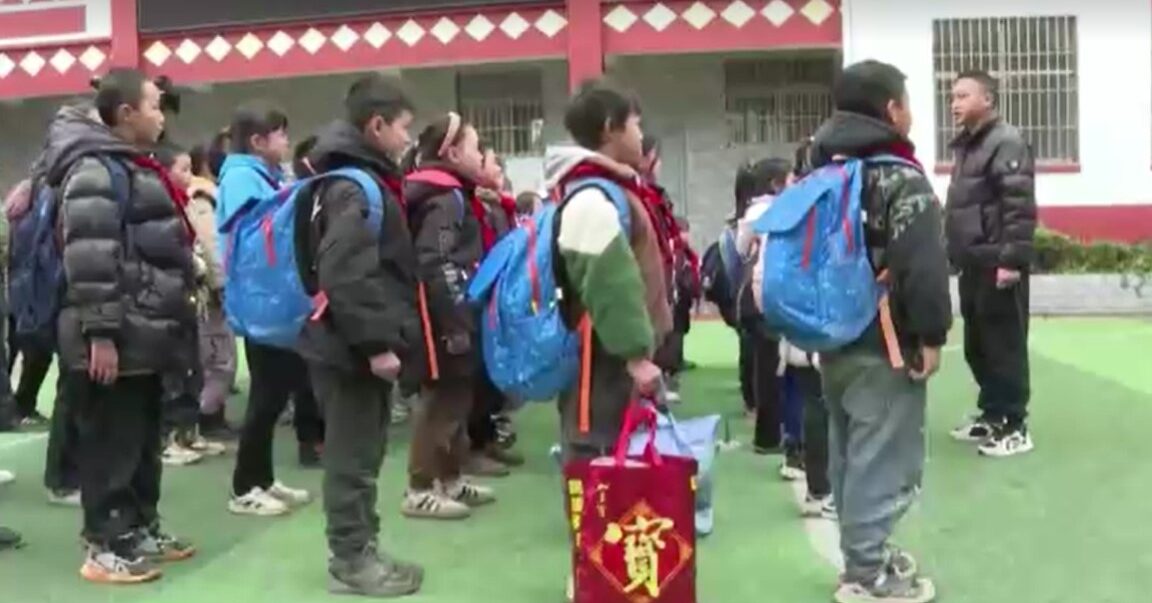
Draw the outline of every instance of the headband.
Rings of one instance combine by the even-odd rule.
[[[444,138],[438,150],[438,157],[442,159],[453,143],[459,133],[461,125],[461,116],[455,112],[448,112],[449,124]]]

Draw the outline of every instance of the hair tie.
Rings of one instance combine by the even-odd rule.
[[[449,124],[444,138],[439,148],[438,157],[442,159],[450,148],[459,133],[461,122],[461,116],[455,112],[448,112]]]

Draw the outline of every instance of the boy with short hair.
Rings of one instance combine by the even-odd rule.
[[[77,411],[84,536],[89,550],[80,574],[87,580],[103,583],[132,584],[157,579],[161,573],[154,562],[187,559],[196,549],[163,532],[159,527],[161,398],[161,375],[179,362],[180,339],[191,334],[196,318],[192,297],[192,234],[173,195],[174,187],[161,166],[145,154],[159,138],[164,126],[159,89],[138,70],[114,69],[101,79],[95,101],[102,123],[90,120],[76,121],[58,152],[47,159],[48,183],[59,188],[66,289],[57,325],[61,368]]]
[[[345,100],[346,115],[320,132],[308,161],[318,174],[342,168],[359,168],[375,179],[384,199],[380,232],[371,232],[367,222],[368,201],[362,188],[342,178],[321,185],[306,247],[313,256],[299,265],[315,267],[302,276],[311,291],[324,291],[328,306],[318,320],[308,322],[298,347],[308,364],[313,386],[324,410],[327,430],[323,492],[329,550],[329,588],[332,592],[391,598],[417,592],[423,581],[423,569],[394,559],[379,551],[380,518],[377,509],[377,482],[385,455],[393,390],[403,368],[408,375],[419,362],[421,332],[416,297],[416,257],[406,220],[397,158],[407,149],[414,107],[397,82],[378,74],[363,77],[353,84]]]
[[[952,322],[948,279],[949,269],[943,244],[941,208],[908,140],[911,118],[904,74],[894,66],[872,60],[845,68],[834,88],[835,114],[817,131],[811,152],[815,169],[844,157],[866,158],[881,155],[897,156],[907,163],[884,162],[866,166],[861,203],[865,211],[865,243],[877,274],[886,277],[898,350],[888,349],[879,317],[857,341],[838,351],[821,354],[823,380],[830,418],[830,467],[846,569],[834,598],[841,603],[885,602],[926,603],[935,597],[933,582],[919,575],[915,559],[889,544],[890,535],[920,490],[925,454],[926,381],[940,368],[940,352]],[[891,357],[898,353],[906,359],[909,369],[895,369]]]
[[[323,436],[314,412],[310,422],[307,410],[316,408],[304,363],[295,352],[245,340],[245,352],[250,378],[248,407],[241,433],[228,508],[234,514],[261,516],[283,515],[293,508],[310,502],[311,496],[306,490],[291,488],[275,479],[272,454],[274,431],[279,417],[292,397],[296,408],[297,435],[302,454],[313,450]],[[222,257],[227,257],[227,225],[232,216],[252,199],[265,198],[275,193],[283,183],[281,166],[289,154],[288,119],[281,111],[263,103],[249,103],[235,111],[229,131],[231,150],[221,169],[217,222],[223,233],[219,240]]]

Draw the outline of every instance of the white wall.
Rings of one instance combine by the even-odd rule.
[[[845,64],[871,58],[897,64],[907,75],[915,123],[912,135],[921,159],[929,168],[934,162],[934,102],[932,42],[932,20],[936,18],[968,18],[1073,15],[1078,17],[1080,107],[1080,174],[1043,174],[1037,179],[1037,200],[1043,205],[1109,205],[1152,203],[1152,3],[1147,0],[1103,0],[1095,3],[1078,0],[845,0]],[[934,179],[940,194],[946,189],[948,177]]]

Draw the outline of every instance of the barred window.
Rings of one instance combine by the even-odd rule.
[[[506,156],[528,155],[534,152],[534,145],[543,119],[542,74],[538,69],[519,69],[494,72],[463,72],[458,75],[458,104],[461,116],[475,126],[482,140],[493,146],[497,153]]]
[[[790,144],[810,136],[832,112],[831,87],[838,68],[835,56],[828,54],[802,54],[802,55],[730,60],[725,63],[725,101],[730,143],[738,145],[765,144]]]
[[[1050,16],[936,20],[933,24],[933,48],[936,89],[936,141],[938,161],[949,162],[952,156],[949,144],[956,132],[951,113],[951,90],[955,76],[967,69],[984,69],[999,81],[998,109],[1003,117],[1018,128],[1031,146],[1038,161],[1053,163],[1075,163],[1079,161],[1079,121],[1077,20],[1075,16]]]

